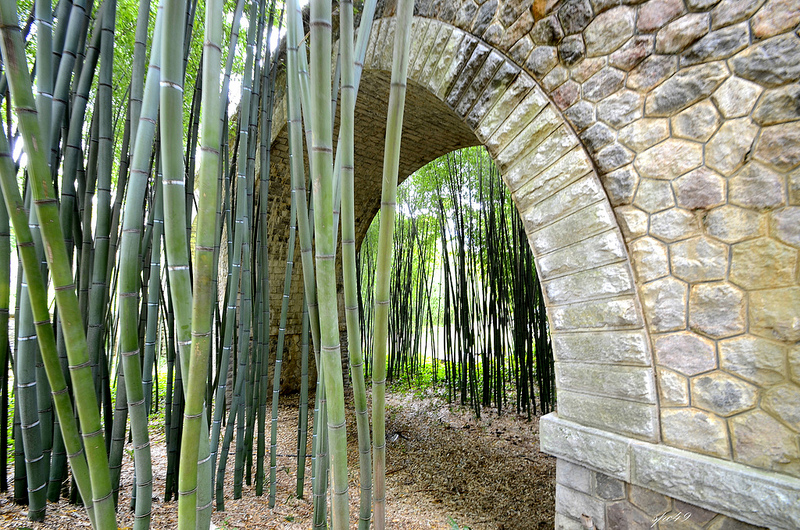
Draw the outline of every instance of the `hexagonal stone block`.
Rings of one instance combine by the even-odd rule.
[[[800,118],[800,85],[796,84],[792,84],[781,88],[771,89],[766,91],[756,107],[753,114],[753,119],[760,125],[764,126],[777,124],[796,120]]]
[[[705,160],[707,166],[718,171],[725,176],[732,175],[742,164],[747,154],[751,149],[759,128],[750,118],[740,118],[733,120],[726,121],[706,145]]]
[[[670,370],[658,368],[657,372],[658,376],[659,390],[659,402],[661,406],[688,406],[689,402],[688,380],[683,376]]]
[[[626,6],[620,6],[596,16],[585,30],[584,34],[588,57],[595,57],[609,54],[618,48],[634,35],[635,10]]]
[[[671,331],[685,329],[686,323],[686,307],[687,287],[684,282],[668,277],[645,284],[640,290],[643,308],[652,329],[657,332]]]
[[[626,43],[620,48],[609,56],[609,64],[622,70],[629,71],[652,53],[654,38],[650,35],[637,35]]]
[[[768,238],[759,238],[754,240],[738,243],[732,246],[730,280],[740,286],[748,290],[776,288],[791,285],[794,281],[795,271],[797,260],[797,250]]]
[[[632,162],[634,157],[632,152],[620,144],[616,142],[605,147],[598,152],[595,157],[596,162],[600,171],[605,173],[619,168]]]
[[[721,372],[717,371],[692,378],[691,384],[692,405],[726,417],[753,408],[756,404],[758,396],[756,387],[741,380]]]
[[[613,206],[628,204],[633,200],[634,193],[639,181],[639,177],[632,165],[628,165],[608,173],[601,175],[600,179],[612,205]]]
[[[730,202],[743,206],[758,209],[775,208],[785,204],[786,198],[784,186],[784,180],[782,176],[766,166],[757,162],[748,162],[730,181]]]
[[[602,69],[606,64],[608,60],[604,57],[599,57],[597,58],[586,59],[578,65],[571,68],[571,78],[579,83],[584,83],[596,73]]]
[[[639,119],[620,130],[618,137],[619,141],[636,152],[640,152],[662,141],[669,137],[669,121],[666,119],[660,119]]]
[[[651,55],[643,61],[629,73],[627,81],[627,86],[632,89],[645,94],[671,77],[677,71],[678,65],[678,58],[672,55]]]
[[[715,29],[737,23],[750,17],[763,4],[763,0],[723,0],[712,10],[712,29]]]
[[[614,208],[615,216],[622,232],[626,240],[631,240],[646,234],[648,229],[648,215],[641,210],[633,206],[628,205]]]
[[[692,44],[708,32],[709,24],[709,15],[705,13],[692,13],[683,16],[663,27],[659,30],[656,37],[656,53],[672,54],[679,53],[687,47]]]
[[[591,20],[592,14],[592,9],[588,0],[567,0],[560,8],[558,12],[558,17],[566,33],[569,34],[577,33],[583,30]]]
[[[666,242],[671,242],[691,237],[698,234],[699,230],[696,217],[690,212],[679,208],[671,208],[671,209],[651,215],[649,234]]]
[[[603,121],[616,128],[622,127],[636,120],[642,116],[642,105],[644,100],[643,96],[630,90],[620,90],[600,102],[597,106],[597,119]]]
[[[760,215],[756,212],[735,206],[726,205],[710,211],[704,218],[704,225],[707,232],[714,237],[726,243],[733,243],[753,238],[766,232],[766,216]]]
[[[772,221],[771,224],[771,235],[783,242],[793,246],[800,248],[800,207],[788,207],[771,214]]]
[[[586,100],[595,102],[604,99],[621,88],[624,84],[625,74],[620,70],[610,67],[606,67],[601,70],[582,85],[583,95]]]
[[[724,340],[719,343],[719,349],[720,367],[728,372],[734,374],[758,385],[764,387],[781,382],[784,378],[784,348],[780,345],[767,340],[749,335]]]
[[[675,115],[671,120],[673,135],[677,137],[700,141],[707,141],[718,128],[721,122],[720,116],[715,107],[710,100],[704,100]]]
[[[785,172],[790,171],[800,165],[800,122],[791,122],[763,128],[762,133],[755,147],[754,157],[759,160],[772,165],[779,170]]]
[[[634,204],[649,213],[654,213],[675,206],[675,202],[670,182],[662,180],[650,179],[641,179],[635,197]]]
[[[800,9],[798,9],[796,0],[771,0],[753,16],[751,23],[754,36],[759,39],[763,39],[769,37],[779,34],[797,25],[800,20]]]
[[[641,176],[645,177],[671,180],[701,165],[703,160],[702,145],[698,143],[685,140],[670,138],[641,153],[636,159],[634,164]]]
[[[725,202],[725,179],[715,172],[705,167],[700,167],[680,177],[673,182],[677,198],[678,205],[691,210],[700,209],[710,209]]]
[[[764,396],[762,400],[762,407],[791,427],[796,431],[800,432],[800,387],[790,383],[771,388]]]
[[[800,341],[800,287],[795,287],[780,289],[756,291],[750,293],[749,316],[751,333],[771,338],[793,342]]]
[[[670,248],[670,258],[673,274],[677,277],[688,282],[702,282],[723,279],[728,265],[726,246],[708,238],[702,236],[672,244]]]
[[[712,99],[717,106],[719,110],[726,119],[736,118],[745,116],[749,114],[764,89],[756,84],[734,76],[725,81],[712,95]]]
[[[796,80],[800,77],[800,62],[796,61],[796,57],[800,54],[800,39],[791,32],[780,36],[774,37],[753,45],[738,54],[730,60],[733,71],[736,75],[755,82],[763,86],[772,87],[781,86]]]
[[[800,449],[798,449],[797,434],[793,432],[766,413],[760,410],[755,410],[729,419],[735,460],[742,463],[765,469],[788,473],[796,476],[800,474]]]
[[[678,408],[676,409],[661,409],[661,416],[662,437],[665,443],[672,446],[714,456],[725,458],[730,458],[727,429],[724,420],[715,415],[696,408]]]
[[[715,338],[729,337],[743,332],[745,328],[745,304],[744,293],[729,283],[722,282],[692,285],[689,301],[689,323],[691,329]]]
[[[651,516],[656,516],[669,510],[671,504],[669,498],[654,491],[631,484],[629,488],[629,498],[630,502]]]
[[[790,377],[795,383],[800,384],[800,345],[790,348],[788,356],[790,372]]]
[[[716,90],[728,76],[728,69],[722,61],[693,66],[683,69],[656,88],[647,97],[645,111],[648,116],[670,116],[679,111],[708,96]]]
[[[636,273],[638,278],[641,282],[647,282],[669,275],[669,265],[667,257],[667,249],[666,245],[651,237],[643,237],[638,239],[631,244],[631,255]]]
[[[714,344],[710,341],[692,332],[680,332],[659,336],[654,343],[654,348],[657,364],[685,375],[691,376],[714,369],[717,365]]]

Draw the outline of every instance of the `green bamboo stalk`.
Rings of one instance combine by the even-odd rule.
[[[304,494],[305,469],[307,457],[308,420],[309,360],[309,346],[308,342],[309,330],[309,319],[306,301],[304,294],[301,330],[301,386],[299,407],[298,438],[297,450],[298,454],[297,463],[297,479],[296,494],[298,498],[303,498]]]
[[[3,37],[2,46],[4,62],[9,68],[8,72],[12,98],[19,121],[28,158],[35,206],[41,225],[41,232],[52,277],[56,300],[61,313],[79,415],[91,478],[92,495],[97,525],[107,528],[115,524],[107,457],[104,445],[97,406],[90,393],[92,387],[87,346],[79,315],[77,300],[72,279],[72,273],[58,216],[58,208],[50,179],[44,147],[34,139],[41,137],[25,61],[24,51],[16,14],[16,6],[7,0],[0,3],[0,24]]]
[[[348,348],[353,388],[359,445],[360,494],[359,528],[365,530],[369,528],[372,509],[372,476],[369,425],[359,323],[356,276],[354,179],[354,121],[355,99],[355,75],[353,41],[353,8],[351,0],[347,0],[341,3],[340,16],[341,90],[342,96],[340,135],[342,150],[341,176],[342,180],[342,261]]]
[[[401,0],[398,4],[391,85],[387,121],[387,131],[384,151],[383,184],[381,200],[380,234],[379,239],[375,286],[375,341],[373,373],[372,402],[374,451],[373,456],[374,486],[374,523],[376,530],[383,530],[385,526],[385,401],[386,355],[389,300],[389,272],[391,268],[391,247],[397,196],[397,183],[403,115],[404,109],[413,1]]]

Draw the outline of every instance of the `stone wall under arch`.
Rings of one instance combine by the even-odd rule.
[[[404,133],[402,173],[405,177],[437,153],[478,142],[491,150],[523,216],[545,290],[557,361],[558,413],[541,419],[542,449],[558,457],[557,528],[580,528],[581,515],[590,516],[597,528],[647,528],[663,512],[692,513],[685,523],[704,528],[729,528],[736,521],[777,528],[800,528],[800,168],[800,37],[800,2],[793,0],[572,0],[546,3],[546,13],[534,18],[532,1],[445,2],[423,0],[416,3],[407,118],[414,124]],[[358,112],[379,116],[391,58],[393,4],[383,4],[372,30]],[[358,202],[364,212],[377,211],[379,170],[369,166],[382,159],[380,130],[357,133]],[[677,523],[661,520],[660,529]]]

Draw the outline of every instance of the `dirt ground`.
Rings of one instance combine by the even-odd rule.
[[[427,529],[520,530],[554,528],[555,459],[538,451],[538,417],[530,421],[507,412],[500,416],[486,410],[478,421],[471,412],[448,404],[440,398],[390,392],[387,396],[387,528],[407,530]],[[277,479],[277,501],[275,509],[269,509],[266,496],[256,498],[254,486],[243,486],[243,498],[234,500],[231,482],[232,471],[227,472],[225,512],[214,512],[212,522],[219,529],[311,529],[310,458],[306,468],[306,493],[302,499],[296,498],[296,472],[297,396],[281,397],[278,455]],[[10,493],[0,495],[0,528],[57,529],[77,530],[90,527],[84,511],[64,501],[49,505],[45,523],[27,522],[25,508],[12,503]],[[154,426],[151,431],[154,484],[152,528],[164,529],[176,526],[177,506],[175,502],[163,503],[166,468],[166,453],[163,433]],[[357,528],[358,496],[357,444],[352,410],[348,410],[349,445],[351,516],[352,528]],[[118,520],[121,529],[132,528],[129,493],[133,478],[133,466],[126,450]]]

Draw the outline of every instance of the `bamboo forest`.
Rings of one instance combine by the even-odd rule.
[[[406,388],[427,389],[473,417],[510,415],[523,424],[555,409],[555,374],[544,300],[523,223],[487,149],[471,147],[451,152],[422,167],[398,188],[399,168],[414,0],[397,0],[393,39],[378,43],[392,54],[387,115],[371,118],[385,123],[386,137],[370,139],[383,145],[381,209],[366,233],[356,233],[359,141],[354,135],[358,90],[377,1],[219,0],[0,0],[2,126],[0,132],[0,321],[9,333],[0,335],[0,411],[0,491],[21,506],[19,528],[49,519],[66,502],[95,529],[154,528],[155,503],[170,512],[180,530],[207,529],[232,500],[255,495],[269,511],[298,499],[309,499],[313,528],[394,528],[388,479],[396,470],[386,450],[399,436],[386,395]],[[291,203],[281,223],[269,221],[273,117],[279,113],[287,125]],[[289,354],[290,290],[302,289],[299,378],[291,393],[284,389]],[[295,484],[290,495],[276,485],[288,475]],[[282,261],[281,271],[269,270],[270,259]],[[271,243],[281,239],[280,256]]]

